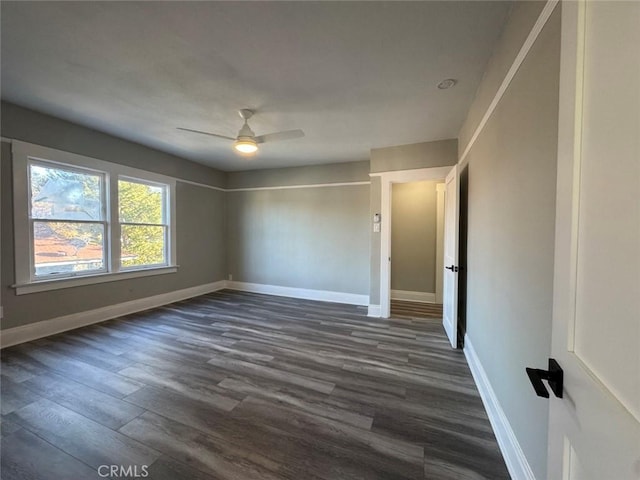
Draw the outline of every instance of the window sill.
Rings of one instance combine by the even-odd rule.
[[[35,281],[30,283],[11,285],[16,291],[16,295],[21,295],[53,290],[117,281],[129,279],[173,273],[177,272],[179,266],[168,266],[148,268],[111,273],[104,273],[75,277],[61,278],[49,280]]]

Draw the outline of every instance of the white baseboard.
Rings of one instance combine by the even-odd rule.
[[[129,314],[157,307],[223,289],[226,284],[225,280],[206,284],[117,304],[37,322],[0,331],[0,347],[2,348],[18,344],[96,323]]]
[[[465,334],[464,345],[464,353],[484,405],[511,478],[515,480],[537,480],[529,464],[510,424],[496,396],[484,369],[468,336]]]
[[[369,305],[368,308],[368,317],[372,317],[379,318],[381,317],[381,305]]]
[[[391,290],[391,299],[410,301],[421,303],[435,303],[436,297],[436,293],[426,292],[409,291],[397,290]]]
[[[367,306],[369,301],[369,296],[365,295],[319,290],[308,289],[262,284],[232,281],[226,281],[226,288],[235,290],[296,298],[348,304]]]

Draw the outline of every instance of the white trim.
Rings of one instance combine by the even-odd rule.
[[[507,89],[536,40],[552,13],[559,1],[560,0],[548,0],[515,58],[502,83],[498,89],[494,97],[460,157],[458,162],[461,166],[465,164],[467,156]]]
[[[2,142],[11,144],[13,141],[14,140],[6,137],[0,137],[0,141]]]
[[[381,316],[381,309],[380,305],[369,305],[368,307],[368,311],[367,316],[369,317],[380,318]]]
[[[294,189],[313,188],[336,187],[352,186],[365,185],[369,185],[371,181],[356,181],[352,182],[342,182],[318,184],[289,185],[283,186],[254,187],[224,189],[227,192],[259,191],[266,190],[277,190]]]
[[[447,165],[449,166],[429,167],[416,169],[398,170],[370,173],[369,177],[381,177],[384,179],[389,179],[394,183],[404,183],[427,180],[443,180],[454,165]]]
[[[470,339],[468,335],[465,335],[464,344],[464,353],[488,416],[511,478],[515,480],[537,480],[528,462],[505,413],[502,408]]]
[[[369,185],[370,181],[338,182],[334,183],[312,184],[285,185],[277,186],[253,187],[227,188],[222,188],[187,180],[177,179],[177,181],[188,184],[211,189],[223,192],[237,192],[254,191],[277,190],[295,189],[314,188],[335,187],[339,187],[365,185]]]
[[[381,215],[380,256],[380,298],[381,316],[387,319],[390,315],[390,305],[391,271],[390,265],[391,255],[391,189],[393,183],[405,183],[417,181],[434,180],[443,180],[454,166],[426,168],[396,171],[382,172],[371,174],[371,176],[379,176],[381,180]]]
[[[117,304],[33,323],[0,331],[0,347],[2,348],[18,344],[111,319],[194,297],[220,290],[225,288],[225,280],[206,284]]]
[[[308,289],[262,284],[232,281],[226,281],[226,288],[233,290],[296,298],[348,304],[367,306],[369,301],[369,296],[365,295],[339,292],[322,290]]]
[[[55,280],[36,281],[31,283],[11,285],[16,291],[16,295],[20,295],[52,290],[56,290],[85,285],[96,284],[135,278],[174,273],[178,272],[178,266],[161,267],[141,269],[91,275],[85,275],[77,277],[60,278]]]
[[[391,290],[391,299],[399,300],[403,300],[415,302],[420,303],[435,303],[436,299],[436,294],[432,292],[405,291],[401,290]]]
[[[227,191],[225,188],[215,186],[201,183],[183,179],[177,178],[176,177],[176,181],[187,184],[196,186],[215,190],[224,192]]]

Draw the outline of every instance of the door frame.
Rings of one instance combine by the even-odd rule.
[[[383,318],[390,318],[391,272],[390,264],[391,258],[391,201],[392,185],[395,183],[405,183],[421,181],[438,180],[443,180],[454,166],[446,166],[444,167],[437,167],[407,170],[382,172],[369,174],[372,176],[379,176],[381,181],[381,224],[379,276],[380,280],[380,316]]]

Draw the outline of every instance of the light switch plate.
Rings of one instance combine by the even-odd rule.
[[[374,223],[373,227],[373,231],[376,233],[379,233],[380,231],[380,223]]]

